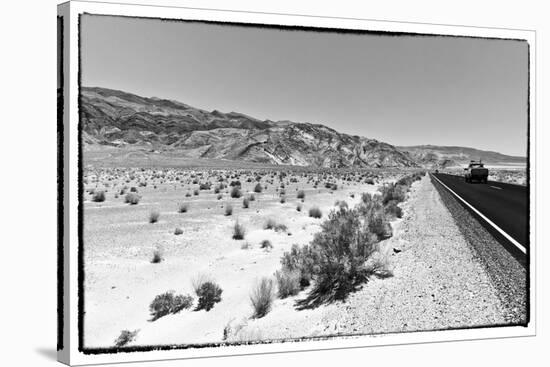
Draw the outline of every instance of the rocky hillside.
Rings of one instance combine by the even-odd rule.
[[[147,98],[116,90],[83,87],[81,91],[81,121],[83,125],[83,139],[86,145],[105,145],[123,147],[128,145],[141,146],[160,151],[176,151],[190,158],[207,158],[241,160],[274,164],[331,167],[417,167],[418,165],[409,153],[401,151],[389,144],[362,137],[343,134],[323,125],[285,121],[264,121],[236,112],[225,113],[214,110],[210,112],[175,101],[156,98]]]
[[[495,152],[489,151],[485,151],[466,147],[448,146],[420,145],[418,146],[398,147],[396,148],[409,155],[409,157],[420,165],[427,168],[443,168],[461,166],[467,164],[472,160],[481,160],[487,164],[520,165],[526,164],[526,158],[522,157],[510,156]]]

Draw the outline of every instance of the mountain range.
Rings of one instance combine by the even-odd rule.
[[[324,125],[283,121],[260,120],[238,112],[207,111],[176,101],[153,97],[149,98],[121,91],[96,87],[80,87],[80,118],[84,144],[88,147],[99,145],[118,147],[136,146],[159,152],[177,152],[184,157],[239,160],[280,165],[316,166],[332,168],[347,167],[423,167],[430,168],[456,166],[474,159],[481,159],[488,163],[525,163],[525,158],[508,156],[497,153],[461,147],[444,147],[428,145],[407,147],[398,147],[374,139],[341,133]]]

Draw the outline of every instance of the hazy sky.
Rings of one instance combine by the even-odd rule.
[[[245,27],[86,15],[81,18],[82,85],[117,89],[147,97],[174,99],[202,109],[241,112],[260,119],[287,120],[325,124],[341,132],[373,138],[396,145],[414,145],[423,144],[467,146],[525,157],[527,141],[527,43],[519,41],[440,37],[391,36],[368,34],[344,34]]]

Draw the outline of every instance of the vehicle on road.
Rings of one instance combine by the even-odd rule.
[[[484,166],[480,159],[480,162],[471,160],[467,168],[464,168],[465,172],[465,181],[469,183],[476,181],[483,183],[487,183],[489,173],[488,169],[484,167]]]

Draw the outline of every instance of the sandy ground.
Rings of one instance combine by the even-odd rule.
[[[358,202],[362,192],[375,192],[377,185],[338,182],[340,188],[333,192],[321,186],[316,190],[304,180],[286,187],[287,203],[281,204],[272,184],[266,192],[258,194],[248,209],[242,208],[242,199],[232,199],[222,190],[224,198],[218,201],[213,191],[201,191],[199,196],[185,197],[186,189],[176,185],[163,184],[154,189],[151,184],[138,190],[143,199],[135,206],[124,204],[122,196],[114,199],[114,190],[107,191],[107,201],[100,203],[86,201],[84,206],[85,280],[85,346],[90,347],[110,347],[123,329],[140,331],[132,345],[203,343],[222,342],[224,328],[228,323],[249,318],[253,312],[248,298],[252,287],[260,277],[273,275],[280,267],[280,257],[295,243],[302,245],[309,243],[336,200],[346,200],[350,206]],[[192,293],[191,279],[199,274],[207,274],[218,282],[223,290],[221,302],[208,312],[187,310],[150,322],[149,305],[156,295],[172,290],[178,293]],[[275,301],[273,315],[292,313],[291,299]],[[268,217],[288,226],[288,233],[262,229]],[[245,240],[232,240],[232,227],[237,219],[247,229]],[[305,189],[306,196],[302,212],[297,211],[296,189]],[[165,260],[157,265],[150,262],[154,249],[161,247]],[[314,205],[321,207],[323,219],[308,218],[308,209]],[[152,208],[160,211],[159,222],[152,224],[147,221]],[[271,251],[262,250],[259,245],[264,238],[270,240],[274,246]],[[177,213],[177,202],[189,202],[189,212]],[[234,206],[233,216],[225,216],[223,206],[230,202]],[[242,192],[251,192],[254,183],[245,183]],[[176,226],[184,230],[182,235],[174,235]],[[240,248],[245,241],[250,243],[251,249]],[[314,310],[309,313],[320,315],[322,310]],[[300,330],[300,335],[308,335],[309,331]],[[307,313],[299,313],[300,317],[307,317]]]
[[[247,322],[247,326],[236,334],[234,340],[254,338],[259,335],[267,339],[289,338],[304,335],[315,337],[330,335],[356,335],[455,328],[501,324],[505,324],[504,311],[496,292],[482,266],[475,258],[451,216],[427,176],[413,184],[409,200],[403,205],[406,214],[403,219],[393,223],[395,237],[380,243],[380,251],[387,255],[394,277],[384,279],[373,278],[359,291],[350,295],[346,302],[339,302],[313,310],[295,311],[293,304],[301,295],[283,301],[279,300],[276,308],[264,318]]]

